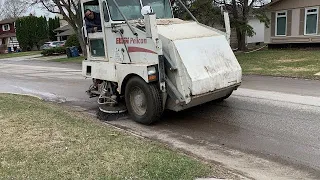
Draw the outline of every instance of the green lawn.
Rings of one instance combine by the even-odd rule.
[[[9,58],[17,57],[26,56],[36,55],[40,55],[41,51],[28,51],[26,52],[12,53],[4,54],[0,54],[0,59]]]
[[[198,177],[205,177],[212,176],[216,170],[209,165],[172,150],[165,146],[155,142],[135,137],[114,129],[101,122],[81,113],[72,111],[60,106],[53,104],[44,102],[36,98],[24,96],[0,94],[0,177],[4,179],[153,179],[194,179]]]
[[[320,76],[316,76],[315,74],[320,72],[320,50],[263,50],[261,51],[253,52],[248,54],[242,53],[236,55],[238,60],[241,65],[243,70],[243,74],[269,75],[274,76],[296,77],[301,78],[320,79]]]
[[[59,58],[51,60],[50,61],[58,62],[73,63],[82,63],[82,62],[85,58],[82,56],[77,56],[79,57],[64,58]]]

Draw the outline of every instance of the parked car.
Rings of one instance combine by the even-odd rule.
[[[44,45],[40,46],[40,50],[42,50],[52,48],[47,44],[45,43]]]
[[[40,50],[53,48],[54,47],[62,47],[64,46],[66,41],[51,41],[49,42],[45,42],[44,45],[43,44],[40,48]]]
[[[67,41],[59,41],[57,45],[57,47],[64,47],[66,42]]]

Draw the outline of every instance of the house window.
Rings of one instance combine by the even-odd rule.
[[[10,29],[10,28],[9,24],[4,24],[6,25],[2,25],[3,32],[4,31],[9,31]]]
[[[305,35],[316,34],[317,34],[318,28],[318,24],[319,12],[318,8],[308,8],[306,9],[305,24]]]
[[[287,24],[287,12],[285,11],[281,12],[277,12],[276,21],[276,35],[279,36],[286,36]]]

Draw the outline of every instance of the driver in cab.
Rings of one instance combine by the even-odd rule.
[[[99,31],[101,31],[102,30],[101,23],[100,13],[98,13],[94,12],[89,9],[86,9],[85,12],[85,19],[84,17],[85,21],[86,27],[88,33],[93,33]]]

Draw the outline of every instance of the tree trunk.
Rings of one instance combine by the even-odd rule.
[[[77,30],[77,37],[79,41],[82,51],[83,56],[86,57],[87,57],[87,53],[86,49],[87,51],[86,46],[84,40],[82,36],[82,34],[81,29],[79,30]]]
[[[238,50],[243,51],[245,51],[247,49],[246,46],[246,37],[245,33],[241,32],[238,28],[236,28],[237,36],[238,46]]]
[[[232,13],[235,20],[238,20],[239,16],[237,7],[237,3],[236,0],[232,0]]]

